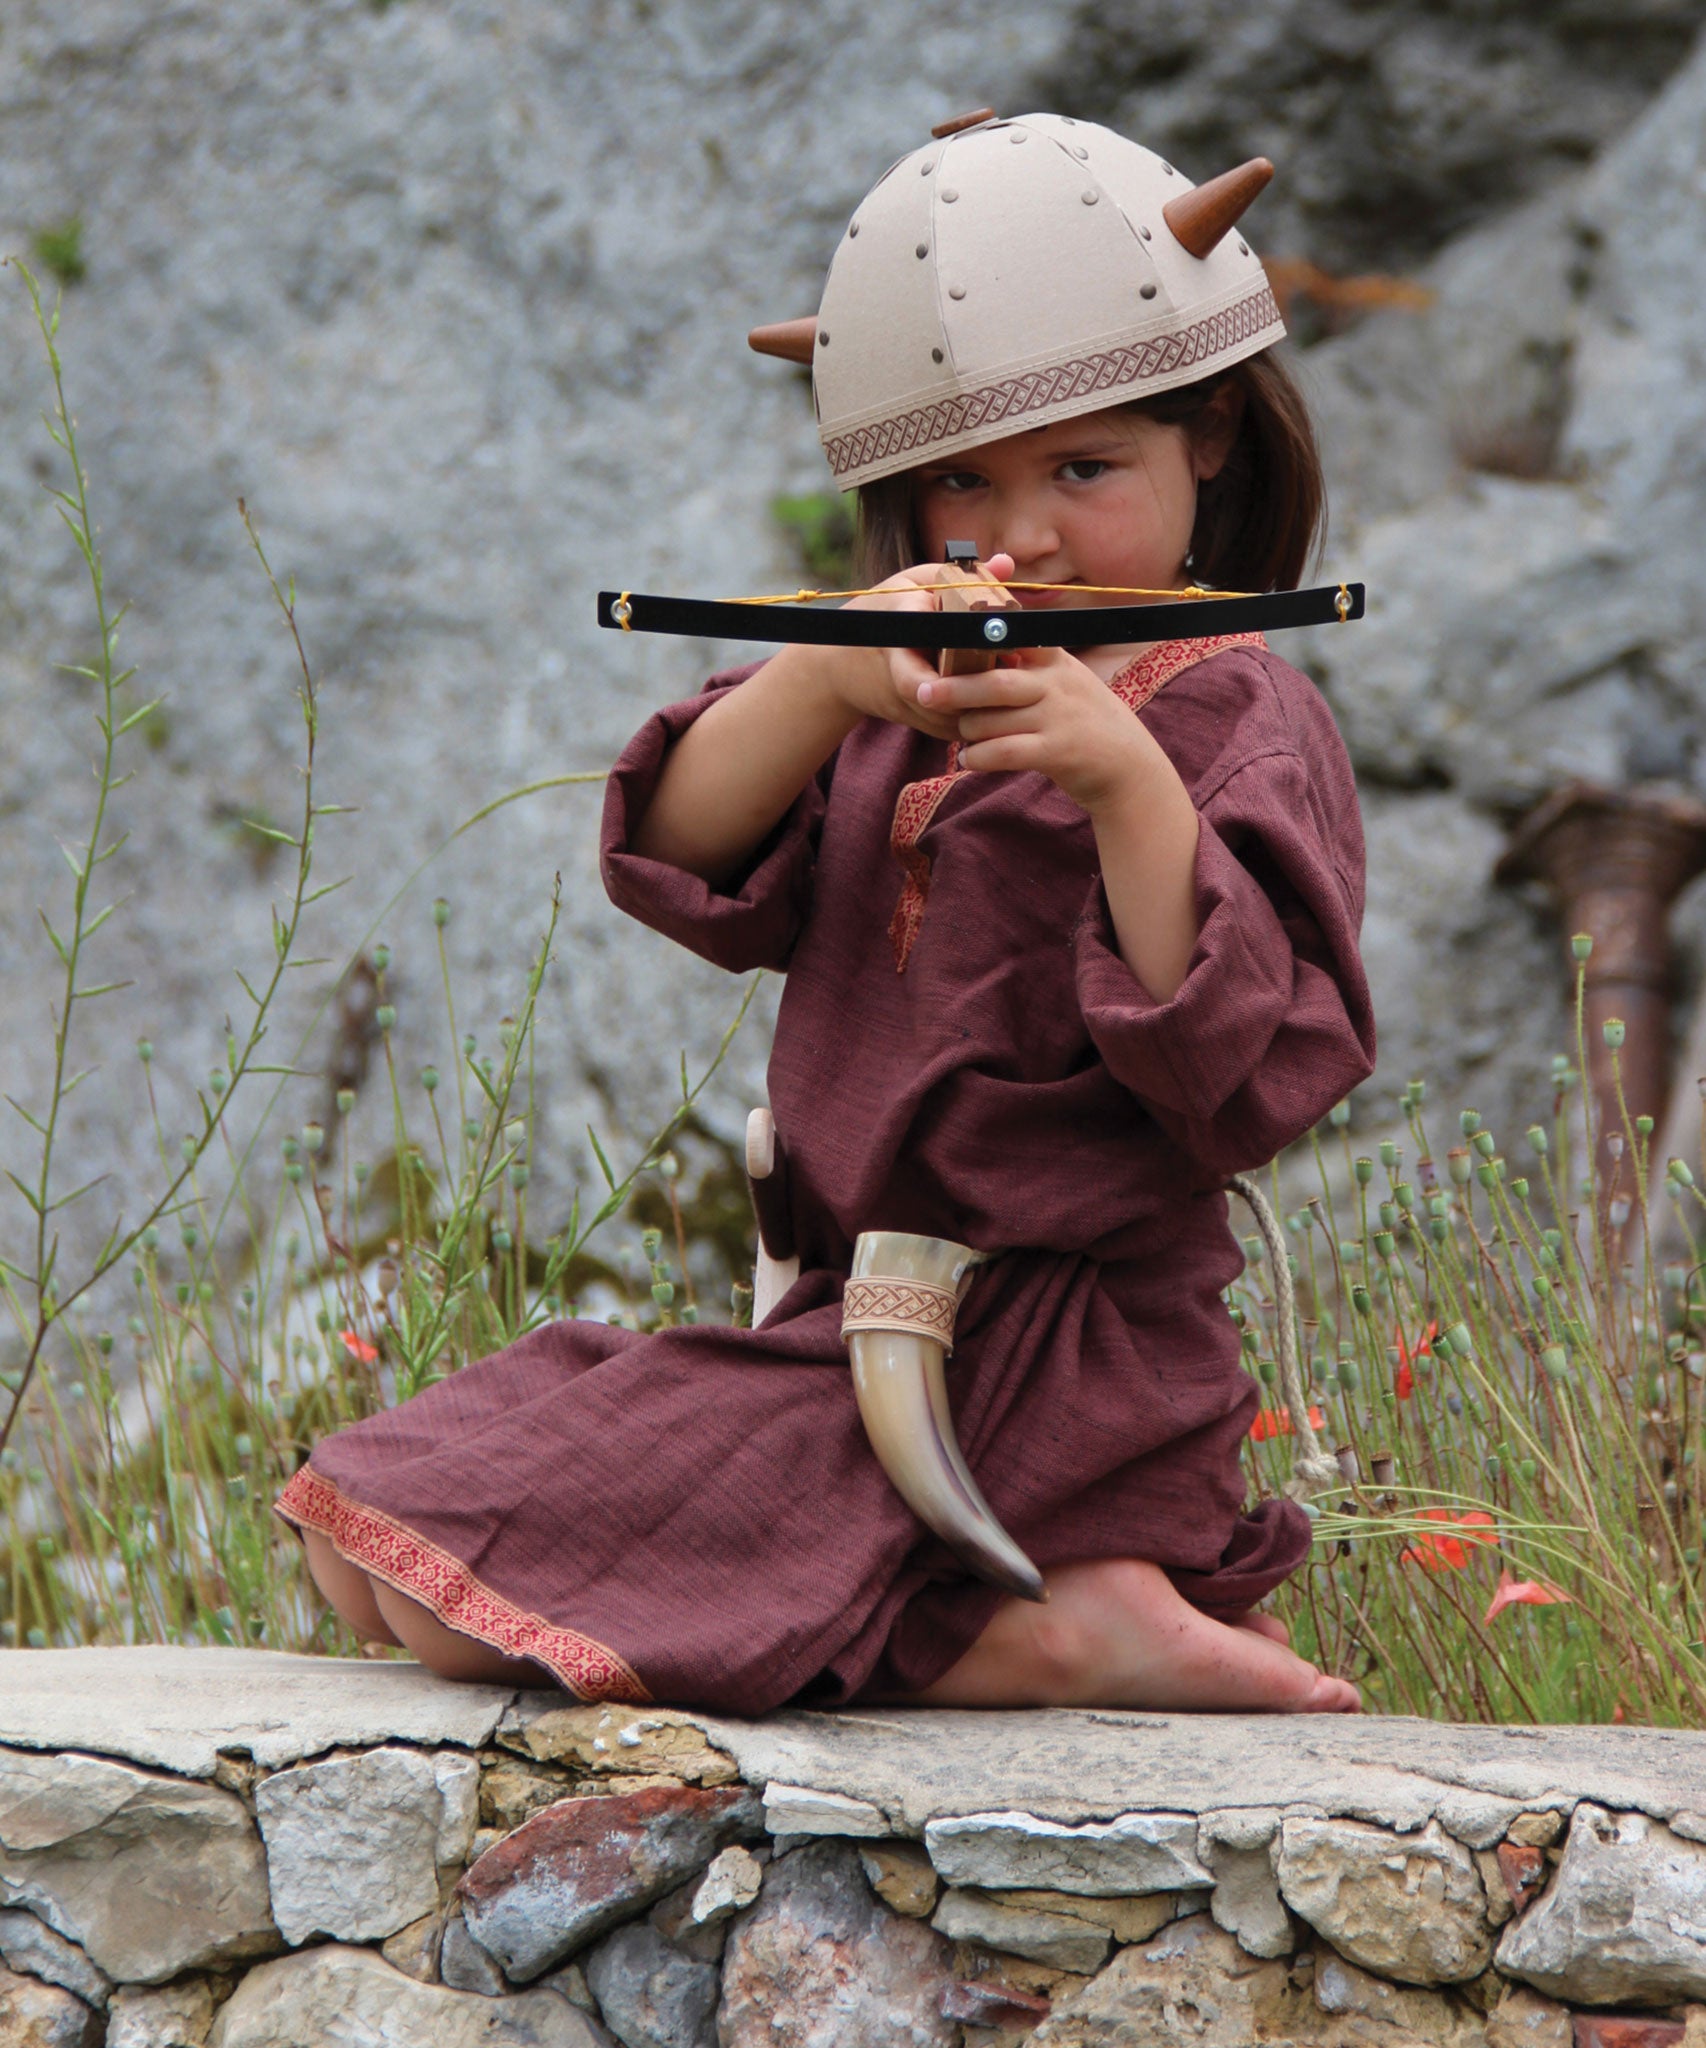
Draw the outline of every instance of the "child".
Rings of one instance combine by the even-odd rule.
[[[1242,1267],[1223,1184],[1297,1137],[1371,1070],[1374,1032],[1356,946],[1364,879],[1354,783],[1332,720],[1308,681],[1250,636],[1012,654],[993,672],[944,680],[918,653],[792,646],[652,718],[613,770],[605,815],[604,880],[616,904],[730,970],[787,969],[769,1079],[802,1273],[757,1331],[700,1326],[653,1335],[563,1320],[320,1445],[281,1500],[327,1596],[356,1628],[456,1677],[559,1681],[584,1699],[673,1700],[753,1714],[790,1700],[1352,1711],[1355,1689],[1298,1659],[1255,1605],[1305,1559],[1308,1521],[1285,1501],[1245,1513],[1239,1449],[1257,1402],[1221,1292]],[[1158,158],[1100,127],[977,116],[892,169],[851,223],[808,329],[822,434],[839,482],[859,488],[866,609],[931,609],[947,541],[968,541],[1026,605],[1095,605],[1105,589],[1293,587],[1315,544],[1324,501],[1306,412],[1268,348],[1283,331],[1258,263],[1230,225],[1267,167],[1193,189]],[[839,1321],[854,1238],[873,1228],[949,1237],[989,1254],[962,1301],[948,1383],[960,1446],[1000,1520],[1044,1571],[1048,1605],[1019,1601],[974,1578],[892,1489],[861,1431]]]

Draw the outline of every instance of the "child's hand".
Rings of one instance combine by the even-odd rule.
[[[912,648],[839,650],[831,682],[836,694],[852,711],[905,725],[946,741],[960,736],[959,719],[953,710],[921,699],[920,690],[940,680],[932,657]],[[850,600],[847,609],[918,611],[935,611],[941,607],[932,586],[965,581],[965,569],[951,564],[924,564],[899,572],[865,596]],[[984,565],[1000,580],[1010,578],[1014,567],[1011,556],[997,555]]]
[[[1002,665],[988,673],[949,678],[930,675],[920,683],[919,703],[930,715],[948,718],[962,741],[959,765],[975,771],[1038,770],[1093,816],[1128,800],[1167,765],[1165,755],[1143,725],[1095,673],[1069,653],[1058,649],[1023,649],[1002,656]]]

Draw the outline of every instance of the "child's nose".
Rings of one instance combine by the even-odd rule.
[[[993,552],[1007,552],[1021,566],[1039,561],[1058,551],[1059,539],[1051,521],[1044,515],[1010,512],[1000,521]]]

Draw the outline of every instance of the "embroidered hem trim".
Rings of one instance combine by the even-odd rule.
[[[512,1656],[529,1658],[545,1666],[568,1691],[584,1702],[650,1703],[651,1695],[633,1669],[609,1647],[520,1608],[484,1586],[461,1561],[386,1514],[351,1500],[306,1464],[290,1480],[274,1507],[283,1519],[326,1536],[342,1554],[372,1576],[419,1601],[446,1625]]]
[[[888,930],[898,973],[903,973],[922,926],[929,893],[931,862],[918,843],[952,785],[969,772],[958,768],[959,741],[951,744],[946,774],[905,785],[897,799],[891,833],[891,851],[906,875]],[[1203,640],[1158,642],[1109,678],[1108,686],[1135,715],[1176,675],[1218,652],[1239,646],[1267,647],[1261,632],[1218,635]]]

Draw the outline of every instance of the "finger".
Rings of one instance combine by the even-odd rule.
[[[958,761],[960,765],[976,772],[1010,772],[1042,768],[1040,737],[1034,731],[971,742],[962,741]]]
[[[975,743],[995,738],[1038,733],[1039,727],[1033,706],[1008,709],[981,710],[964,713],[958,719],[957,734],[964,742]]]
[[[995,669],[981,674],[955,677],[942,677],[933,673],[920,687],[919,701],[931,709],[955,713],[983,708],[1021,706],[1035,703],[1043,693],[1033,674],[1021,671]]]

